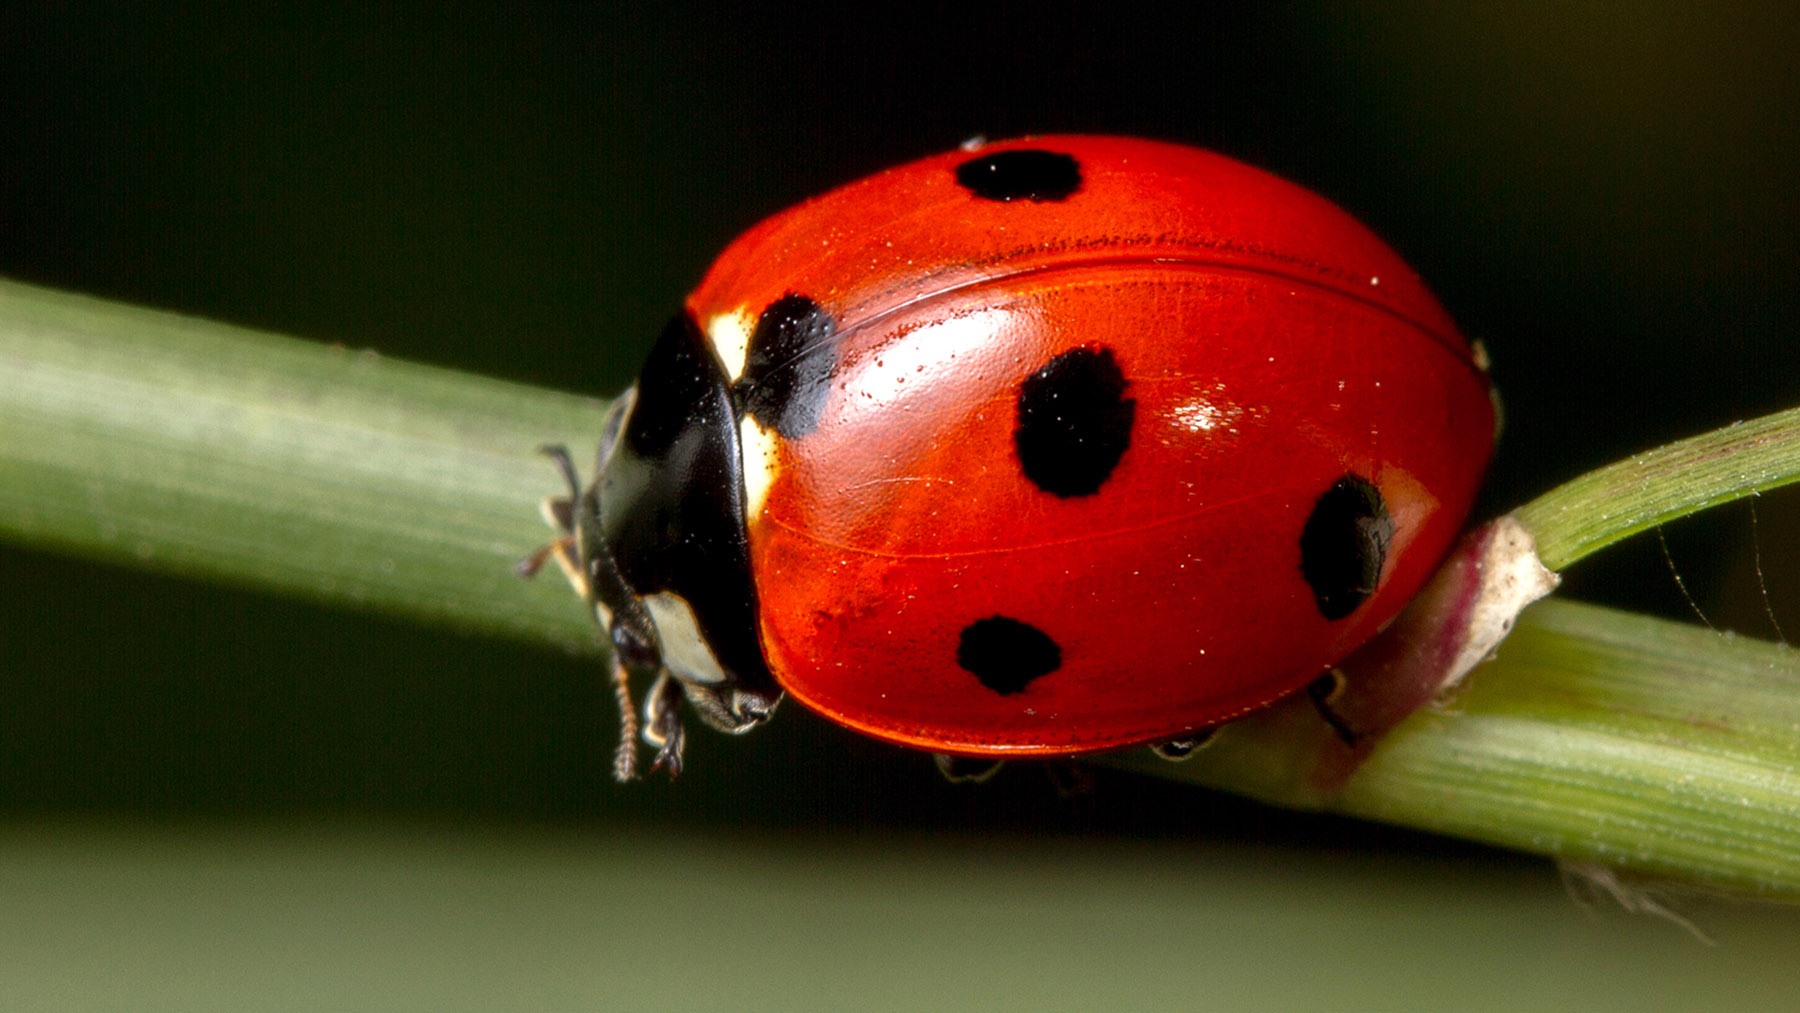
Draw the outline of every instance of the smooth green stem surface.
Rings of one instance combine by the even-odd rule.
[[[0,280],[0,538],[100,559],[250,585],[482,631],[555,642],[591,654],[602,649],[560,576],[528,583],[514,575],[511,565],[551,536],[536,512],[540,498],[561,491],[559,477],[535,448],[546,442],[566,442],[584,464],[591,458],[606,403],[385,358],[373,352],[316,344]]]
[[[1332,809],[1524,849],[1764,896],[1800,899],[1800,653],[1783,646],[1577,603],[1550,600],[1535,606],[1500,650],[1504,662],[1479,671],[1447,709],[1418,714],[1391,734],[1333,803]]]
[[[560,580],[519,581],[511,564],[549,537],[535,511],[539,498],[561,490],[536,446],[561,441],[588,461],[606,409],[602,402],[0,281],[0,538],[101,559],[189,574],[598,653],[601,639]],[[1416,713],[1382,741],[1342,789],[1325,798],[1296,783],[1281,717],[1239,722],[1187,764],[1117,760],[1282,804],[1316,806],[1528,850],[1767,896],[1800,898],[1800,671],[1793,650],[1591,607],[1547,601],[1527,611],[1495,660],[1478,669],[1452,710]],[[1555,564],[1678,513],[1775,485],[1793,474],[1794,412],[1657,450],[1564,486],[1519,512]]]
[[[1588,554],[1655,525],[1792,482],[1800,475],[1800,409],[1791,409],[1672,443],[1598,469],[1567,482],[1515,511],[1514,516],[1536,536],[1540,558],[1551,570],[1560,570]]]
[[[1297,744],[1320,723],[1306,701],[1290,701],[1221,730],[1218,743],[1178,766],[1136,753],[1115,761],[1149,773],[1235,791],[1281,805],[1328,810],[1750,895],[1800,900],[1800,653],[1787,647],[1609,609],[1552,599],[1529,608],[1492,662],[1476,669],[1449,705],[1416,713],[1387,735],[1341,789],[1321,795],[1294,759]]]

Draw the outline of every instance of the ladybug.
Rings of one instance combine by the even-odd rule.
[[[680,768],[683,700],[710,726],[740,733],[767,719],[785,693],[831,720],[880,739],[953,757],[1062,756],[1162,743],[1176,755],[1212,727],[1305,688],[1385,625],[1427,578],[1461,527],[1490,454],[1497,420],[1483,360],[1400,257],[1340,209],[1302,188],[1219,155],[1173,144],[1104,136],[1048,136],[967,146],[856,181],[762,222],[727,248],[655,343],[635,385],[616,402],[605,425],[594,483],[582,490],[565,452],[550,447],[571,490],[546,511],[565,536],[522,567],[557,557],[610,635],[625,728],[614,775],[634,776],[637,732],[628,683],[651,677],[642,735],[672,772]]]

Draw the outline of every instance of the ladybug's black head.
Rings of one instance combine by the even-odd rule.
[[[715,353],[685,312],[667,326],[648,356],[637,384],[615,403],[603,430],[594,483],[586,498],[595,516],[596,533],[624,588],[649,618],[648,641],[658,647],[657,665],[675,679],[708,722],[738,731],[765,718],[779,694],[762,658],[756,627],[755,591],[750,572],[737,418],[730,389]],[[626,611],[611,607],[608,622],[616,627]]]

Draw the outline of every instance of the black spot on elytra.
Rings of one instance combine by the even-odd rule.
[[[1041,149],[1013,149],[973,158],[958,165],[955,171],[957,183],[979,198],[1005,202],[1019,200],[1038,202],[1064,200],[1082,186],[1080,163],[1070,155]]]
[[[1123,396],[1127,383],[1110,349],[1082,347],[1060,354],[1022,381],[1017,400],[1016,450],[1025,476],[1043,490],[1064,498],[1094,494],[1105,482],[1130,444],[1135,412],[1135,400]]]
[[[1032,681],[1057,669],[1061,664],[1061,651],[1055,641],[1041,630],[1015,619],[996,615],[972,623],[962,630],[957,651],[958,665],[975,675],[982,685],[1000,695],[1010,695],[1023,691]]]
[[[1354,612],[1374,591],[1379,582],[1395,524],[1376,485],[1355,474],[1345,474],[1317,499],[1300,537],[1301,571],[1314,593],[1319,612],[1330,621],[1343,618]]]
[[[805,435],[816,428],[836,360],[835,323],[824,309],[805,295],[789,294],[775,301],[762,312],[749,341],[743,374],[733,387],[741,412],[755,417],[758,421],[790,439]]]

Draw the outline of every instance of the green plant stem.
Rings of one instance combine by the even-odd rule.
[[[1414,825],[1489,842],[1751,893],[1800,899],[1800,656],[1786,647],[1575,603],[1548,601],[1537,607],[1502,648],[1508,663],[1478,676],[1448,710],[1419,714],[1387,739],[1334,804],[1342,812],[1381,819],[1403,812]]]
[[[0,280],[0,538],[104,560],[247,585],[597,653],[602,649],[561,579],[521,582],[510,566],[551,535],[535,512],[540,497],[560,491],[558,476],[535,447],[561,441],[587,460],[594,448],[606,403],[384,358],[374,353],[305,342]]]
[[[1540,558],[1551,570],[1560,570],[1592,552],[1661,523],[1794,481],[1800,469],[1800,409],[1791,409],[1668,444],[1584,474],[1519,508],[1513,515],[1536,536]]]
[[[605,403],[0,281],[0,536],[27,545],[257,587],[597,653],[601,641],[560,580],[518,581],[510,564],[548,537],[535,505],[558,481],[534,447],[564,441],[583,459],[592,454]],[[1316,806],[1513,847],[1767,896],[1800,898],[1800,672],[1792,650],[1592,607],[1548,602],[1528,610],[1496,660],[1479,668],[1452,711],[1417,713],[1388,736],[1342,788],[1325,796],[1296,780],[1280,707],[1229,727],[1219,743],[1181,766],[1129,757],[1115,761],[1289,805]],[[1565,486],[1519,512],[1557,566],[1601,543],[1684,511],[1780,483],[1796,471],[1794,412],[1652,452]]]
[[[1281,805],[1340,812],[1523,850],[1751,895],[1800,901],[1800,654],[1784,646],[1554,598],[1527,609],[1494,660],[1477,669],[1449,706],[1417,712],[1388,734],[1342,788],[1320,794],[1306,766],[1295,763],[1320,722],[1307,701],[1289,701],[1223,728],[1215,745],[1177,766],[1137,752],[1112,761],[1148,773],[1230,790]]]

